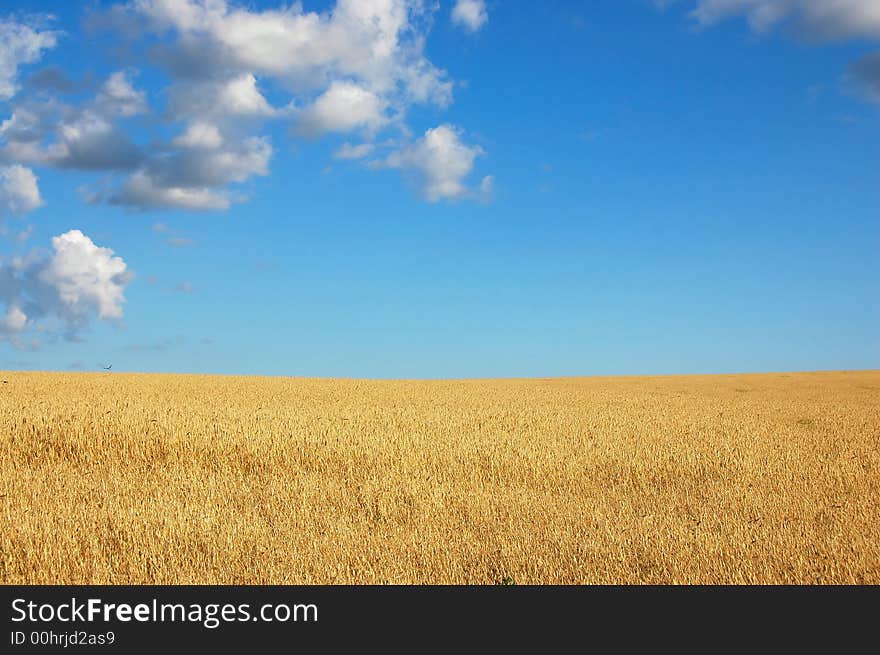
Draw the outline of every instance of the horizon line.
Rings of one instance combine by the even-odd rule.
[[[753,376],[833,374],[860,373],[880,373],[880,368],[866,368],[864,369],[833,369],[723,372],[618,374],[543,375],[507,376],[449,377],[371,377],[337,376],[283,375],[244,373],[222,373],[166,371],[88,370],[44,369],[0,369],[0,374],[34,374],[97,375],[177,376],[267,378],[325,381],[400,382],[536,381],[617,378],[665,378]]]

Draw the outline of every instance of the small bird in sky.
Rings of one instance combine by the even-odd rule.
[[[112,368],[112,364],[110,364],[106,366],[102,366],[103,369],[106,370],[110,370]]]

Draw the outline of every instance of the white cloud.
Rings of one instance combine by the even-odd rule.
[[[143,209],[173,208],[195,211],[224,210],[230,207],[235,196],[227,190],[229,184],[244,182],[256,175],[263,176],[269,174],[269,162],[274,150],[266,137],[251,137],[239,140],[225,140],[218,130],[206,125],[200,125],[189,129],[175,140],[178,149],[155,155],[129,177],[118,190],[105,194],[95,194],[91,202],[104,202]]]
[[[451,16],[453,22],[471,32],[475,32],[488,22],[488,15],[484,0],[456,0]]]
[[[457,199],[473,195],[473,191],[465,184],[465,180],[473,170],[475,160],[485,153],[479,146],[469,146],[461,141],[461,131],[452,125],[444,124],[426,131],[423,137],[411,144],[390,154],[384,161],[385,166],[415,173],[420,183],[425,197],[432,202]],[[491,188],[491,176],[486,184]]]
[[[223,0],[133,0],[112,7],[103,14],[103,24],[133,33],[137,31],[157,37],[153,56],[170,74],[167,116],[186,124],[185,130],[133,165],[134,171],[115,191],[91,194],[91,199],[142,208],[225,209],[237,198],[230,186],[267,173],[272,148],[267,139],[251,137],[264,120],[294,120],[294,133],[309,136],[360,131],[370,136],[384,127],[401,121],[412,103],[432,103],[445,107],[452,99],[452,83],[424,55],[425,39],[435,5],[423,0],[338,0],[323,12],[306,11],[300,3],[284,4],[280,8],[256,9]],[[342,156],[365,155],[366,147],[341,152]],[[271,93],[285,97],[276,107],[267,99]],[[19,154],[26,155],[30,146],[19,145]]]
[[[110,75],[101,88],[96,100],[96,105],[103,114],[110,116],[116,115],[126,117],[146,112],[148,108],[145,92],[135,89],[131,80],[132,71],[117,71]]]
[[[157,185],[145,171],[139,171],[132,175],[118,191],[109,197],[109,201],[114,204],[137,207],[142,209],[159,208],[170,208],[196,211],[219,210],[228,209],[231,203],[227,193],[204,187],[184,187],[171,185],[165,186]]]
[[[56,132],[56,140],[47,149],[30,161],[60,168],[84,170],[125,170],[133,168],[143,159],[143,153],[120,129],[104,116],[90,110],[85,110],[59,125]],[[29,161],[27,153],[23,152],[21,156],[24,161]]]
[[[71,230],[52,239],[54,254],[39,274],[39,280],[56,290],[62,303],[74,316],[84,316],[95,310],[101,319],[121,318],[123,314],[124,293],[127,264],[109,248],[98,247],[79,230]]]
[[[193,149],[216,149],[221,147],[224,143],[224,139],[217,126],[205,122],[197,121],[189,125],[184,133],[173,139],[172,144],[178,147]]]
[[[256,77],[248,72],[223,80],[210,80],[174,85],[171,90],[171,102],[172,114],[179,119],[198,119],[203,120],[207,117],[213,117],[218,120],[227,117],[233,118],[238,117],[262,118],[272,117],[278,110],[272,107],[259,90]]]
[[[308,107],[302,113],[299,120],[298,129],[301,133],[315,135],[327,132],[348,132],[358,128],[375,130],[387,122],[384,113],[385,106],[382,100],[373,93],[353,83],[336,81]]]
[[[43,31],[22,23],[7,19],[0,19],[0,101],[8,100],[16,94],[18,71],[21,65],[35,62],[40,59],[44,51],[53,48],[56,44],[59,33],[54,31]]]
[[[0,303],[6,307],[0,323],[0,337],[21,348],[25,343],[20,336],[12,336],[28,329],[50,336],[61,330],[69,338],[76,338],[76,333],[87,326],[93,318],[105,320],[118,319],[123,317],[124,293],[131,276],[126,263],[110,249],[98,246],[79,230],[71,230],[52,238],[52,251],[46,255],[36,250],[27,255],[0,262]]]
[[[319,90],[339,80],[353,80],[378,95],[397,94],[401,85],[404,96],[432,101],[450,95],[451,85],[424,56],[424,20],[434,9],[433,4],[418,0],[338,0],[331,9],[322,13],[304,11],[300,3],[259,11],[234,6],[224,0],[134,0],[115,13],[115,18],[122,21],[145,21],[145,28],[158,33],[176,33],[180,39],[163,50],[163,59],[177,76],[191,79],[213,77],[219,69],[274,77],[282,81],[285,87],[296,92]],[[433,89],[410,94],[409,86],[432,84]],[[206,68],[205,53],[210,53],[210,67]]]
[[[821,39],[840,39],[864,37],[880,38],[880,3],[876,0],[698,0],[691,14],[700,25],[711,25],[735,15],[744,15],[753,29],[758,32],[765,32],[782,23],[791,22],[806,38]]]
[[[164,186],[201,187],[221,187],[234,182],[243,182],[255,175],[267,175],[269,162],[274,150],[266,137],[250,137],[239,141],[234,141],[221,148],[211,149],[182,149],[164,156],[156,156],[148,162],[144,170],[158,183]]]
[[[0,156],[7,160],[66,169],[132,172],[115,190],[92,191],[86,188],[85,195],[90,202],[105,202],[141,208],[176,208],[190,210],[227,209],[235,196],[226,187],[231,184],[243,182],[255,175],[266,175],[273,150],[266,137],[239,137],[240,125],[228,124],[232,136],[227,137],[222,127],[208,120],[192,119],[183,133],[164,144],[143,149],[134,144],[116,122],[119,118],[130,117],[147,109],[145,94],[133,88],[128,72],[119,72],[110,76],[95,99],[85,107],[76,108],[52,102],[17,107],[11,118],[0,124]],[[234,104],[225,104],[225,114],[262,111],[259,97],[252,77],[244,77],[234,83],[222,85],[221,94]]]
[[[27,143],[39,140],[45,136],[48,128],[45,120],[46,106],[35,108],[24,106],[16,107],[11,116],[0,123],[0,136],[5,141]]]
[[[354,145],[346,142],[334,152],[333,156],[335,159],[350,160],[361,159],[367,156],[373,152],[375,146],[371,143],[365,143]]]
[[[438,3],[425,0],[338,0],[322,11],[308,11],[298,2],[263,9],[230,0],[128,0],[94,12],[90,20],[129,39],[139,36],[150,45],[151,61],[164,68],[170,82],[155,95],[165,100],[161,120],[142,121],[144,146],[133,141],[127,119],[151,112],[146,93],[134,85],[135,70],[121,70],[109,75],[92,99],[72,106],[46,97],[70,86],[65,78],[51,79],[13,108],[9,118],[0,123],[0,162],[125,174],[80,187],[88,202],[107,202],[141,209],[172,208],[191,210],[222,210],[246,196],[235,187],[267,172],[273,149],[268,137],[259,136],[266,121],[290,121],[293,135],[317,136],[327,133],[354,133],[371,142],[380,130],[392,128],[408,134],[405,118],[413,104],[448,105],[452,99],[452,82],[425,55],[425,43]],[[418,165],[406,164],[407,168],[436,183],[429,184],[428,197],[445,198],[464,194],[454,190],[454,176],[444,181]],[[365,158],[374,148],[364,142],[358,146],[344,146],[335,153],[336,158]],[[149,133],[170,122],[177,135],[169,137]],[[484,22],[485,6],[481,8],[474,16]],[[41,48],[55,44],[50,34]]]
[[[6,213],[19,215],[27,213],[39,207],[43,204],[38,185],[38,180],[32,170],[20,165],[12,165],[8,166],[0,166],[0,219]]]
[[[18,306],[10,305],[0,325],[0,333],[7,332],[20,332],[26,327],[28,317]]]
[[[270,116],[274,111],[258,89],[256,79],[253,74],[244,74],[226,82],[221,89],[218,100],[227,112],[234,115]]]
[[[131,170],[139,164],[145,155],[116,123],[117,118],[132,116],[147,110],[145,94],[133,88],[126,72],[116,72],[108,78],[93,101],[81,107],[73,107],[51,100],[40,103],[21,104],[15,107],[11,117],[0,124],[0,156],[8,161],[66,169],[87,170]]]

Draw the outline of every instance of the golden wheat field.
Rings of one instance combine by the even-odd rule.
[[[880,371],[862,372],[712,376],[450,381],[375,381],[134,374],[3,373],[0,394],[1,453],[0,458],[0,577],[3,583],[852,583],[880,583]]]

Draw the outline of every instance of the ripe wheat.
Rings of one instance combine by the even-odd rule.
[[[472,381],[373,381],[169,375],[7,373],[0,388],[0,516],[0,581],[7,583],[826,583],[880,583],[880,372]]]

